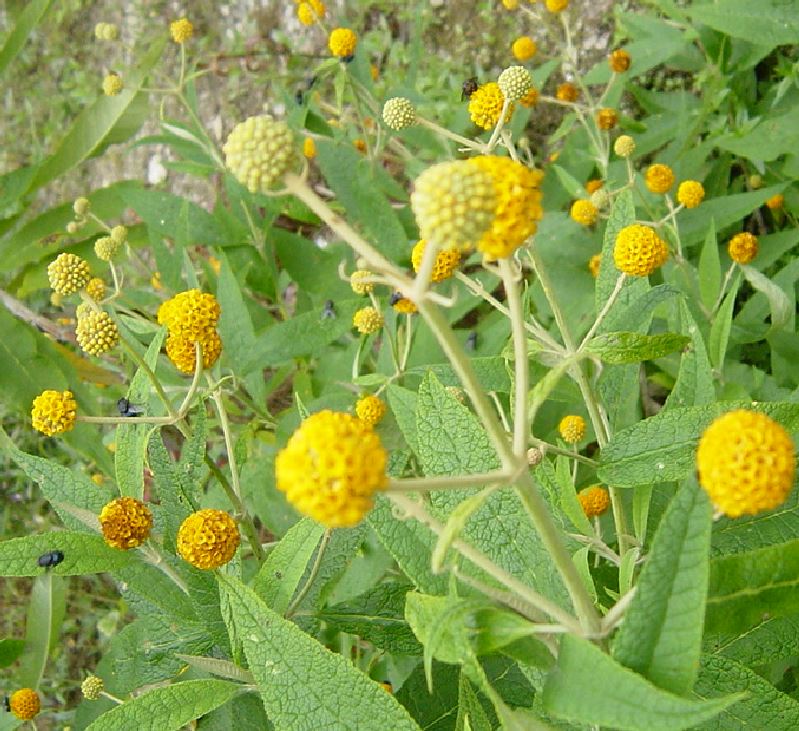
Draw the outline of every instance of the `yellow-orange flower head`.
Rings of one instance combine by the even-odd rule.
[[[636,146],[634,139],[628,135],[620,135],[614,143],[614,152],[619,156],[625,158],[629,157],[634,153]]]
[[[659,194],[664,194],[670,190],[674,183],[675,179],[674,173],[670,167],[664,164],[657,163],[648,167],[645,174],[645,182],[646,186],[652,193]]]
[[[328,41],[328,46],[333,56],[344,59],[348,59],[354,55],[357,44],[357,36],[351,29],[345,28],[336,28],[330,34]]]
[[[556,98],[560,101],[569,103],[573,103],[579,98],[579,92],[576,86],[569,82],[564,82],[556,87]]]
[[[732,518],[744,515],[752,515],[778,507],[784,502],[793,487],[796,465],[793,440],[783,427],[765,414],[746,410],[734,410],[714,420],[701,436],[696,456],[699,482],[719,511]]]
[[[105,542],[111,547],[122,550],[130,550],[143,544],[149,535],[153,521],[152,514],[148,506],[132,497],[121,497],[113,500],[105,505],[100,513],[99,520]]]
[[[631,58],[628,52],[622,49],[615,50],[609,55],[608,60],[609,65],[612,71],[616,73],[621,73],[625,72],[630,68],[631,62]]]
[[[175,334],[169,335],[166,341],[166,352],[169,359],[178,370],[185,374],[194,374],[196,362],[195,342],[199,343],[202,351],[202,360],[203,368],[207,370],[213,366],[221,354],[222,348],[222,341],[215,329],[211,329],[203,333],[201,337],[194,339]]]
[[[473,248],[490,225],[497,205],[497,196],[492,176],[467,161],[453,161],[436,164],[428,168],[416,179],[411,197],[411,204],[422,238],[434,242],[439,246],[453,246],[463,250],[469,250]]]
[[[746,232],[741,232],[732,237],[728,244],[728,252],[732,260],[742,265],[750,263],[757,255],[759,248],[758,239],[753,234]]]
[[[444,249],[440,249],[437,253],[435,262],[431,277],[431,281],[435,283],[442,281],[452,276],[459,264],[461,258],[460,251],[454,247]],[[426,245],[426,240],[422,239],[417,242],[412,251],[412,265],[415,272],[419,273],[424,256]]]
[[[48,266],[48,276],[51,287],[54,292],[64,295],[72,294],[84,288],[91,278],[91,273],[87,262],[77,255],[67,252],[59,254]]]
[[[594,254],[590,259],[588,263],[588,268],[591,274],[594,278],[598,277],[601,263],[601,254]]]
[[[520,36],[512,43],[512,52],[514,56],[518,61],[523,62],[527,61],[534,56],[537,51],[537,45],[531,37],[527,36]]]
[[[578,415],[567,415],[561,420],[558,426],[558,430],[561,437],[566,443],[575,444],[582,440],[586,431],[586,424],[584,419]]]
[[[378,397],[373,395],[364,395],[356,403],[355,409],[357,417],[363,421],[373,426],[377,425],[384,418],[387,408],[385,402]]]
[[[784,203],[784,195],[778,193],[766,200],[765,204],[769,209],[773,210],[777,210],[783,207]]]
[[[217,568],[229,562],[233,557],[240,543],[240,535],[237,525],[231,516],[222,510],[204,509],[189,515],[180,526],[177,537],[177,549],[182,558],[197,568],[204,570]]]
[[[668,255],[668,248],[666,244],[651,227],[639,224],[635,224],[623,228],[617,236],[614,249],[614,261],[617,268],[621,271],[631,276],[647,276],[665,263]]]
[[[705,190],[700,182],[691,180],[680,182],[677,193],[677,201],[687,208],[694,208],[699,206],[705,197]]]
[[[397,313],[410,315],[416,313],[418,309],[414,302],[406,297],[400,292],[394,292],[391,297],[390,302],[392,307]]]
[[[104,688],[104,682],[100,677],[92,675],[84,679],[81,684],[81,691],[85,699],[92,701],[99,699]]]
[[[498,83],[494,82],[489,82],[479,86],[477,90],[472,93],[469,99],[468,110],[472,123],[485,130],[493,129],[499,121],[504,102],[503,94]],[[505,124],[509,121],[513,112],[514,104],[510,104],[504,119]]]
[[[537,104],[539,99],[539,91],[532,85],[528,90],[524,96],[519,99],[519,103],[526,108],[531,108]]]
[[[350,285],[353,292],[360,295],[368,294],[374,290],[374,274],[370,271],[361,269],[353,272],[350,278]]]
[[[567,8],[569,4],[569,0],[546,0],[546,6],[547,10],[553,13],[557,13],[561,12]]]
[[[123,79],[118,74],[112,73],[105,76],[102,83],[102,89],[105,96],[115,96],[121,93],[124,87]]]
[[[220,305],[212,293],[204,293],[197,289],[192,289],[178,294],[160,305],[157,315],[158,323],[166,326],[171,335],[179,335],[194,340],[199,340],[210,330],[215,328],[221,313]]]
[[[610,504],[610,498],[608,490],[599,485],[594,485],[579,492],[577,497],[580,504],[586,517],[591,518],[599,516],[606,512]]]
[[[303,141],[303,155],[308,159],[313,159],[316,155],[316,146],[313,137],[305,137]]]
[[[387,454],[371,425],[352,415],[327,410],[312,415],[306,419],[289,440],[285,448],[278,454],[275,462],[277,486],[297,510],[330,528],[353,526],[372,508],[374,493],[385,488],[387,482],[386,471]]]
[[[191,39],[194,33],[194,28],[192,23],[185,17],[184,17],[172,22],[171,22],[169,27],[171,39],[178,44],[182,44]]]
[[[326,10],[324,3],[320,0],[307,0],[307,2],[301,2],[297,8],[297,14],[298,18],[302,24],[308,26],[312,25],[319,19],[324,18]]]
[[[38,694],[34,689],[28,688],[22,688],[12,693],[8,701],[9,705],[9,709],[14,716],[21,720],[31,720],[41,711],[41,702]]]
[[[31,412],[33,428],[47,436],[52,436],[69,431],[74,428],[77,415],[77,405],[72,393],[68,391],[59,392],[54,390],[46,390],[34,399]]]
[[[579,224],[587,227],[592,225],[596,222],[598,215],[598,210],[590,200],[580,199],[573,203],[570,210],[570,217]]]
[[[116,324],[108,313],[103,311],[97,312],[88,307],[88,310],[83,310],[77,319],[76,336],[78,344],[84,352],[90,355],[98,356],[110,350],[117,345],[119,338],[119,332]]]
[[[284,122],[275,120],[271,115],[265,114],[251,117],[236,125],[228,137],[222,148],[225,155],[225,164],[237,180],[252,193],[267,193],[270,189],[288,170],[295,158],[293,133]]]
[[[353,314],[353,326],[357,329],[359,333],[367,335],[377,332],[384,325],[384,319],[381,313],[373,307],[369,306],[360,309]]]
[[[601,108],[596,115],[596,123],[599,129],[604,130],[611,130],[618,124],[618,115],[615,109],[609,108]]]
[[[532,169],[521,163],[506,157],[481,155],[467,160],[468,164],[490,174],[494,184],[497,203],[490,226],[477,243],[477,249],[492,259],[504,258],[512,255],[514,251],[525,243],[537,230],[537,222],[542,218],[541,195],[539,188],[543,175],[540,171]]]

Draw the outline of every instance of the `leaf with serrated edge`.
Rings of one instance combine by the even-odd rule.
[[[715,220],[711,219],[700,257],[698,267],[700,298],[706,309],[710,311],[714,306],[721,288],[721,268],[716,233]]]
[[[742,698],[740,694],[704,701],[691,700],[670,694],[658,688],[641,676],[617,663],[592,643],[572,635],[565,635],[561,642],[557,668],[548,676],[543,692],[543,707],[546,712],[558,718],[577,723],[592,724],[628,731],[680,731],[712,718]]]
[[[684,348],[691,339],[686,336],[674,333],[666,333],[654,335],[646,335],[629,332],[609,332],[594,338],[585,346],[588,352],[611,364],[621,364],[634,363],[659,358]]]
[[[178,731],[188,724],[227,702],[242,690],[240,685],[221,680],[205,679],[176,683],[149,691],[111,709],[88,726],[86,731],[129,731],[134,728],[138,731]]]
[[[252,673],[229,661],[201,656],[191,655],[176,653],[175,657],[184,661],[196,668],[204,672],[210,673],[228,679],[250,684],[256,683]]]
[[[387,728],[393,731],[421,731],[401,705],[377,683],[371,680],[342,656],[331,652],[296,626],[275,613],[250,589],[233,577],[220,577],[220,589],[230,605],[237,634],[242,643],[249,666],[255,677],[268,716],[280,731],[318,731],[322,729],[362,731],[373,728]]]
[[[683,353],[676,382],[664,405],[664,409],[676,407],[694,406],[713,402],[715,398],[715,391],[712,370],[706,346],[701,332],[684,299],[679,301],[679,314],[683,330],[687,330],[691,338],[691,347]]]
[[[601,481],[614,486],[624,487],[680,480],[692,473],[695,468],[695,453],[699,437],[711,422],[722,414],[735,409],[747,409],[767,414],[791,432],[799,432],[799,404],[784,402],[755,402],[729,401],[693,407],[664,410],[655,416],[644,420],[615,434],[610,443],[603,448],[601,461],[597,474]]]
[[[688,480],[676,494],[658,527],[648,558],[641,573],[635,593],[613,644],[613,655],[616,660],[646,677],[656,685],[677,695],[685,694],[692,686],[696,676],[701,646],[702,628],[708,577],[708,556],[712,517],[710,501],[694,480]]]

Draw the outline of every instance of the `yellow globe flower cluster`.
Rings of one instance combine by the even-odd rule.
[[[215,363],[222,351],[222,342],[215,328],[222,310],[215,297],[209,293],[203,293],[195,288],[178,294],[160,305],[157,315],[158,323],[167,327],[169,333],[166,343],[167,355],[177,369],[186,374],[195,372],[196,357],[195,344],[200,344],[203,368],[209,368]]]
[[[16,718],[24,721],[31,720],[41,711],[41,701],[37,692],[31,688],[21,688],[12,693],[8,700],[8,709]]]
[[[468,112],[473,123],[484,130],[489,130],[497,126],[504,104],[505,98],[497,82],[488,82],[481,85],[470,95],[468,106]],[[508,107],[504,119],[505,123],[509,122],[515,107],[512,102]]]
[[[33,428],[47,436],[52,436],[69,431],[74,428],[77,417],[77,404],[71,391],[60,392],[53,390],[45,390],[33,400],[31,413]]]
[[[567,444],[576,444],[582,440],[586,432],[586,422],[580,415],[566,415],[559,423],[558,430],[561,437]]]
[[[620,271],[630,276],[647,276],[664,264],[668,256],[668,248],[666,242],[659,237],[653,228],[639,224],[634,224],[621,229],[616,239],[614,249],[614,262]]]
[[[600,485],[594,485],[579,492],[577,497],[585,515],[589,519],[600,516],[606,512],[610,505],[610,496],[608,490]]]

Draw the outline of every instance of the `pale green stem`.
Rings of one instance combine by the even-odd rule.
[[[513,476],[510,472],[503,470],[495,470],[488,472],[464,475],[414,478],[400,478],[389,479],[387,491],[396,493],[413,492],[429,492],[441,490],[472,489],[491,483],[502,484],[508,483]]]
[[[189,595],[189,589],[183,581],[167,563],[156,549],[150,545],[145,544],[139,547],[141,552],[146,561],[158,569],[173,581],[176,585],[184,594]]]
[[[508,151],[510,158],[515,161],[519,163],[519,158],[517,153],[516,148],[513,142],[510,130],[504,129],[502,132],[501,136],[503,144]]]
[[[158,379],[153,371],[147,363],[125,339],[121,337],[120,342],[125,350],[138,367],[142,369],[148,377],[156,391],[157,394],[173,420],[177,420],[177,415],[172,405]]]
[[[412,292],[408,296],[415,302],[420,301],[428,289],[440,247],[435,242],[428,240],[423,254],[422,261],[416,276]]]
[[[545,453],[549,452],[566,457],[573,460],[581,462],[594,468],[598,467],[598,463],[594,460],[578,453],[564,449],[533,436],[529,436],[529,443],[533,446],[537,447]]]
[[[613,305],[616,301],[621,291],[626,280],[626,275],[622,272],[617,278],[614,289],[606,301],[603,307],[592,326],[586,334],[577,350],[578,353],[583,350],[597,331],[599,327],[604,320]]]
[[[442,127],[435,123],[422,117],[417,116],[416,121],[419,125],[427,128],[435,132],[441,136],[449,139],[477,152],[482,152],[484,146],[475,141],[452,132],[446,128]]]
[[[503,106],[498,120],[491,137],[483,150],[483,154],[487,155],[491,153],[496,146],[505,123],[505,118],[511,103],[509,99],[503,97]]]
[[[410,353],[413,332],[412,325],[412,314],[405,314],[405,324],[402,356],[401,356],[398,373],[399,374],[404,372],[406,368]]]

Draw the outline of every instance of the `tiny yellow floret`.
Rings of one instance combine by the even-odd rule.
[[[47,436],[52,436],[69,431],[74,428],[77,416],[77,405],[72,393],[68,391],[59,392],[54,390],[46,390],[34,399],[31,412],[33,428]]]
[[[601,515],[606,512],[610,505],[610,498],[608,490],[600,485],[594,485],[579,492],[577,496],[579,502],[587,518],[593,518]]]
[[[41,702],[38,694],[34,689],[28,688],[22,688],[12,693],[8,701],[9,705],[9,709],[14,716],[21,720],[31,720],[41,711]]]
[[[618,115],[615,109],[609,108],[601,108],[596,115],[596,123],[599,129],[604,130],[611,130],[618,124]]]
[[[171,334],[184,336],[190,339],[199,339],[211,329],[215,327],[221,314],[221,308],[213,293],[204,293],[197,289],[192,289],[178,294],[161,304],[157,313],[158,324],[165,325]]]
[[[411,101],[404,97],[394,97],[387,100],[383,106],[382,115],[383,120],[387,127],[396,131],[399,131],[415,124],[417,119],[416,111]]]
[[[777,422],[765,414],[747,410],[734,410],[719,417],[702,433],[697,451],[696,460],[700,484],[720,512],[732,518],[744,515],[752,515],[781,506],[792,490],[796,467],[794,444],[789,433]]]
[[[588,264],[588,268],[591,274],[594,278],[598,277],[602,258],[601,254],[597,253],[592,256],[589,260]]]
[[[739,264],[745,265],[750,263],[757,255],[759,248],[759,243],[757,237],[750,233],[746,232],[742,232],[733,236],[728,243],[728,252],[732,260]]]
[[[694,208],[699,206],[705,197],[705,190],[700,182],[691,180],[680,182],[677,193],[677,201],[687,208]]]
[[[94,277],[86,284],[86,294],[95,301],[101,301],[105,295],[105,285],[102,279],[98,277]]]
[[[240,533],[235,521],[227,512],[215,509],[202,509],[187,517],[180,526],[177,537],[177,549],[182,558],[199,569],[206,570],[217,568],[229,562],[233,557],[240,543]]]
[[[617,268],[622,272],[631,276],[647,276],[665,263],[668,255],[668,248],[666,244],[651,227],[639,224],[635,224],[621,229],[616,239],[614,250],[614,261]]]
[[[381,313],[373,307],[369,306],[360,309],[353,314],[353,326],[357,329],[359,333],[368,335],[376,332],[384,325],[384,319]]]
[[[493,129],[499,121],[505,99],[498,83],[494,82],[489,82],[479,86],[477,90],[472,93],[469,99],[468,110],[472,123],[485,130]],[[514,104],[509,104],[504,120],[505,124],[509,121],[513,112]]]
[[[664,194],[670,190],[674,183],[675,179],[674,172],[668,165],[657,163],[648,167],[645,173],[645,182],[646,186],[652,193],[659,194]]]
[[[85,699],[90,701],[99,700],[104,689],[104,682],[100,677],[92,675],[84,679],[81,685],[81,691]]]
[[[348,59],[354,55],[357,44],[357,36],[351,29],[345,28],[336,28],[330,34],[328,41],[328,46],[333,56],[343,59]]]
[[[765,201],[765,205],[772,210],[776,210],[782,208],[784,204],[784,194],[776,194]]]
[[[48,278],[53,291],[63,295],[72,294],[84,288],[91,278],[91,273],[87,262],[77,255],[66,252],[60,254],[48,266]]]
[[[116,96],[123,90],[124,86],[122,78],[118,74],[112,73],[105,76],[102,83],[102,87],[103,93],[107,96]]]
[[[312,415],[304,421],[277,456],[275,463],[277,488],[286,494],[288,500],[297,510],[330,528],[353,526],[372,508],[374,492],[384,489],[387,483],[386,471],[387,453],[371,425],[352,415],[327,410]]]
[[[615,50],[609,55],[608,60],[609,65],[612,71],[616,73],[621,73],[625,72],[630,68],[631,62],[631,58],[628,52],[622,49]]]
[[[203,332],[199,337],[188,337],[177,334],[170,334],[167,338],[165,347],[167,356],[176,368],[183,373],[188,375],[195,373],[196,359],[195,343],[199,343],[202,354],[202,365],[205,370],[211,368],[221,355],[222,347],[222,342],[216,330],[212,328]]]
[[[303,141],[303,154],[307,159],[311,159],[315,158],[316,154],[316,147],[314,139],[311,137],[305,137]]]
[[[560,101],[570,103],[576,102],[579,96],[579,92],[576,86],[569,82],[564,82],[556,87],[556,98]]]
[[[569,4],[569,0],[546,0],[546,6],[547,10],[553,13],[557,13],[561,12],[567,8]]]
[[[461,257],[460,251],[454,247],[442,249],[437,252],[435,261],[431,276],[431,281],[437,283],[451,277],[459,265]],[[413,269],[417,274],[420,270],[427,244],[425,239],[420,239],[414,247],[411,256]]]
[[[153,521],[152,513],[147,505],[131,497],[125,497],[115,498],[102,508],[99,519],[104,539],[109,546],[121,550],[130,550],[143,544],[149,536]]]
[[[579,224],[586,227],[593,225],[596,221],[598,216],[598,210],[590,200],[580,199],[573,203],[570,210],[570,217]]]
[[[374,274],[370,271],[361,269],[353,272],[350,278],[350,284],[352,291],[356,294],[363,295],[374,291],[374,280],[373,282]]]
[[[356,403],[355,410],[357,417],[363,421],[373,426],[377,425],[384,418],[387,408],[385,402],[378,397],[373,395],[364,395]]]
[[[307,2],[301,2],[297,8],[297,14],[298,18],[302,24],[308,26],[312,25],[318,20],[324,18],[326,10],[324,3],[320,0],[307,0]]]
[[[173,41],[178,44],[182,44],[191,39],[194,33],[194,26],[185,16],[175,21],[171,22],[169,27],[170,35]]]
[[[520,36],[512,43],[512,52],[515,58],[521,62],[525,62],[534,56],[537,51],[537,45],[531,37],[527,36]]]
[[[636,146],[634,139],[628,135],[621,135],[614,141],[614,150],[615,154],[621,157],[626,158],[630,157],[635,152]]]
[[[586,422],[580,415],[567,415],[559,422],[558,429],[560,435],[566,443],[575,444],[582,440],[586,431]]]

